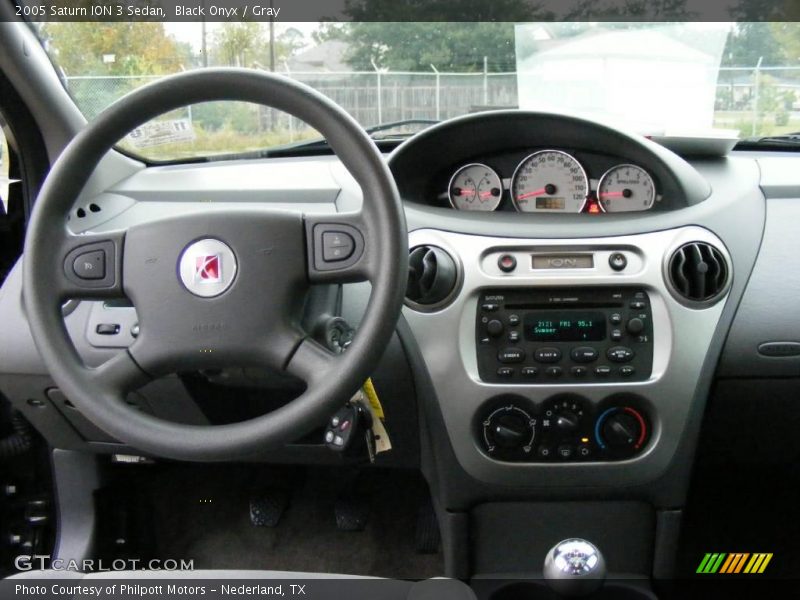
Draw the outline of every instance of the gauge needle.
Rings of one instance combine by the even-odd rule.
[[[533,191],[517,196],[517,200],[527,199],[527,198],[541,195],[546,194],[546,188],[542,188],[537,190]]]
[[[466,189],[462,188],[458,194],[462,196],[472,195],[475,193],[476,189]],[[492,195],[492,191],[485,191],[479,193],[479,197],[484,198],[488,197]]]

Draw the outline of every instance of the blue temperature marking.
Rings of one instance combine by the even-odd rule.
[[[607,447],[602,441],[600,434],[600,429],[603,422],[608,415],[618,410],[618,407],[612,407],[603,412],[600,416],[596,422],[595,427],[594,433],[596,442],[603,450]]]

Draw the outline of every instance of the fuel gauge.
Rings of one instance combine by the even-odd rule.
[[[649,210],[653,205],[656,195],[655,185],[650,175],[643,168],[630,164],[622,164],[611,168],[602,176],[598,184],[597,193],[598,202],[604,212],[628,212]]]
[[[472,211],[494,211],[500,204],[502,197],[502,181],[497,173],[491,168],[481,163],[474,163],[463,166],[456,171],[449,183],[448,194],[451,204],[454,209]]]

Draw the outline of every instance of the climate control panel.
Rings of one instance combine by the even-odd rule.
[[[496,460],[508,462],[558,462],[623,460],[635,456],[645,448],[650,436],[650,425],[640,401],[634,396],[615,396],[597,406],[575,394],[560,394],[537,405],[521,397],[506,395],[495,398],[484,407],[478,418],[477,436],[484,452]]]
[[[482,380],[493,383],[522,384],[595,383],[646,380],[651,375],[653,356],[653,327],[650,299],[646,291],[636,288],[617,288],[489,289],[482,292],[479,299],[476,320],[476,344],[479,374]]]

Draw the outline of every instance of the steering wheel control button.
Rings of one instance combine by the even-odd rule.
[[[96,326],[96,333],[100,335],[117,335],[120,331],[121,328],[119,324],[101,323]]]
[[[505,364],[512,363],[517,363],[522,362],[525,358],[525,351],[520,348],[508,348],[501,350],[498,354],[498,361]]]
[[[517,265],[517,261],[515,257],[510,254],[502,254],[498,259],[498,267],[502,272],[509,273],[515,270]]]
[[[72,268],[75,275],[79,278],[85,280],[103,280],[106,276],[106,254],[104,250],[95,250],[80,254],[74,259]]]
[[[353,253],[355,249],[355,241],[352,236],[347,233],[338,231],[327,231],[322,234],[323,252],[323,260],[327,262],[335,262],[347,260]]]
[[[535,351],[534,358],[537,362],[544,363],[555,363],[561,360],[562,354],[560,349],[547,347],[545,348],[540,348]]]
[[[609,349],[606,354],[608,359],[614,362],[620,363],[629,362],[635,357],[635,353],[632,349],[622,346],[616,346]]]
[[[583,363],[587,363],[594,362],[598,357],[598,353],[596,349],[588,346],[579,347],[573,348],[570,353],[570,357],[574,362]]]
[[[212,238],[207,238],[192,243],[185,248],[179,260],[179,273],[181,281],[188,291],[197,296],[208,298],[218,296],[226,291],[234,281],[237,270],[237,261],[232,249],[222,241]]]
[[[623,271],[627,266],[628,262],[626,257],[623,253],[619,252],[613,252],[609,257],[609,265],[613,271]]]

